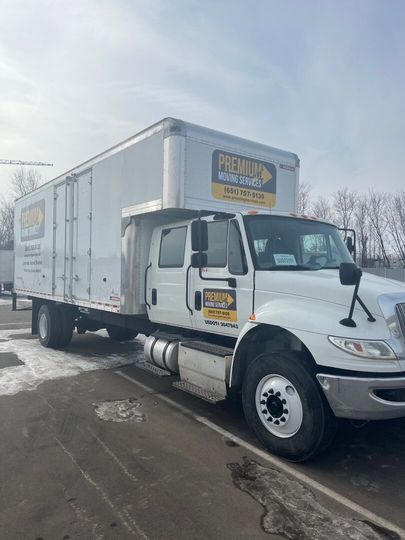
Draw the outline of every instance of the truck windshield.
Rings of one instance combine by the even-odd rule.
[[[244,217],[251,250],[256,270],[305,270],[338,269],[341,262],[354,262],[337,228],[332,225],[316,221],[277,216],[254,215]]]

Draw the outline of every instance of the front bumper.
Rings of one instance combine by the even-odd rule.
[[[405,377],[397,378],[364,378],[325,374],[319,373],[317,377],[331,408],[336,416],[350,419],[369,420],[389,419],[405,417]]]

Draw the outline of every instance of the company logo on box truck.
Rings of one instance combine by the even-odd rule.
[[[37,202],[21,209],[21,241],[24,241],[42,238],[44,235],[45,207],[45,200],[43,198]]]
[[[245,203],[270,208],[274,207],[276,203],[276,179],[277,173],[276,166],[272,163],[267,162],[219,150],[214,150],[212,157],[212,195],[217,199]]]

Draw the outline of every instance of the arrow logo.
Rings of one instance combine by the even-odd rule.
[[[260,175],[260,180],[261,178],[263,185],[272,179],[272,175],[265,165],[262,164],[261,166]]]
[[[37,216],[37,225],[41,225],[43,221],[44,217],[44,215],[40,207],[38,207]]]
[[[228,307],[233,303],[234,303],[234,298],[229,294],[227,294],[227,298],[226,299]]]

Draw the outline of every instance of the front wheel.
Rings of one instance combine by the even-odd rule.
[[[296,353],[286,351],[277,353],[260,355],[250,364],[245,375],[242,392],[242,399],[245,417],[249,425],[269,451],[293,462],[305,461],[324,450],[332,440],[336,430],[336,420],[303,357]]]

